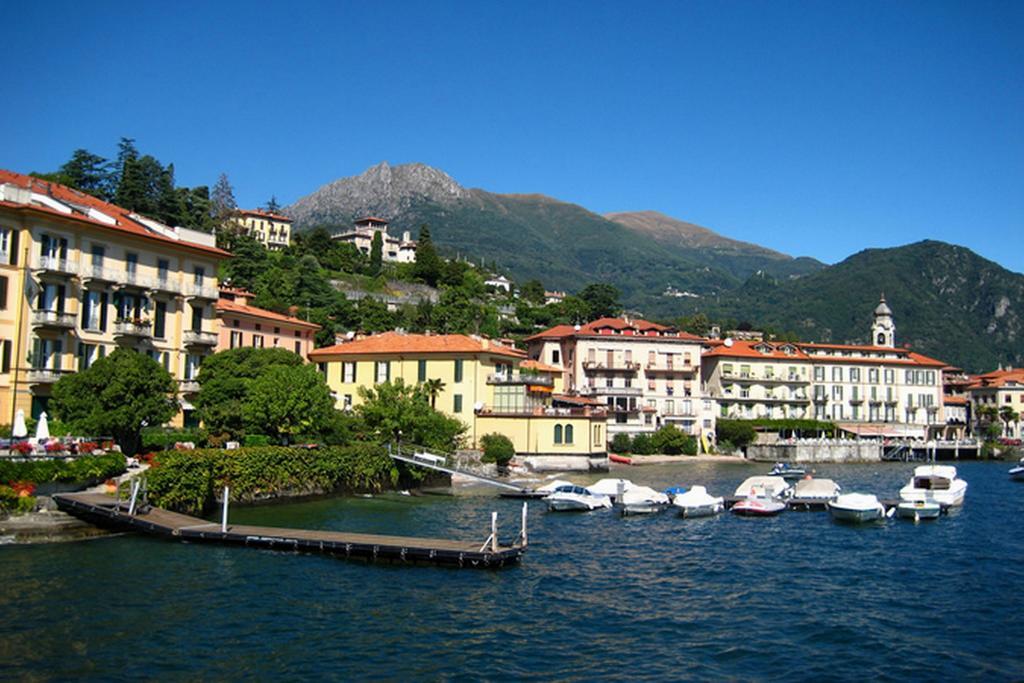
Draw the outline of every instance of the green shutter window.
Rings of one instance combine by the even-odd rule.
[[[565,426],[564,431],[564,442],[567,444],[573,444],[573,426],[570,424]]]
[[[563,432],[562,425],[556,424],[554,427],[554,444],[562,444],[563,440]]]
[[[418,360],[418,382],[425,382],[427,378],[427,360]]]
[[[454,361],[455,366],[454,369],[454,381],[458,383],[463,381],[463,359],[458,359]]]
[[[453,413],[462,413],[463,402],[462,400],[463,398],[461,394],[454,394],[453,397]]]

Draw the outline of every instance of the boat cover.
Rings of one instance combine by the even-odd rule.
[[[797,482],[794,491],[794,498],[801,499],[831,499],[838,495],[841,489],[833,480],[825,478],[813,478],[811,479],[804,479]]]
[[[606,478],[600,480],[594,484],[587,487],[592,493],[613,496],[617,496],[620,482],[624,484],[624,490],[627,491],[634,487],[633,483],[626,479]]]
[[[736,490],[734,495],[738,497],[750,497],[752,490],[757,495],[766,495],[769,497],[775,497],[779,496],[790,487],[782,476],[753,476],[745,480]]]
[[[647,503],[664,504],[669,504],[668,496],[649,487],[643,486],[635,486],[625,491],[620,502],[624,505],[635,505]]]

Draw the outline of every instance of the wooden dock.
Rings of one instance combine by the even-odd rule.
[[[125,531],[134,531],[177,541],[212,543],[287,551],[329,554],[349,559],[410,565],[436,565],[471,568],[500,568],[518,564],[526,548],[525,533],[525,509],[523,531],[518,542],[512,545],[500,545],[493,536],[482,544],[455,540],[390,536],[318,530],[291,529],[217,523],[149,506],[142,506],[132,514],[130,502],[116,500],[103,494],[71,493],[54,495],[53,499],[62,511],[102,527]],[[492,534],[497,530],[492,518]]]

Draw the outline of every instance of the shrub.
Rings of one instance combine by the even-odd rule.
[[[632,441],[629,435],[625,433],[618,433],[613,438],[611,444],[612,450],[617,453],[629,453],[632,448]]]
[[[671,455],[695,455],[697,451],[696,441],[673,425],[664,425],[651,438],[653,446],[656,452]]]
[[[654,444],[651,435],[644,433],[640,433],[633,438],[631,447],[632,449],[632,453],[638,455],[650,455],[657,452]]]
[[[0,510],[9,511],[16,509],[16,508],[19,503],[19,495],[12,487],[4,485],[0,485]]]
[[[716,425],[716,440],[720,443],[727,442],[737,448],[743,448],[752,443],[756,436],[756,432],[751,421],[741,420],[718,419]]]
[[[142,437],[143,451],[166,450],[173,448],[176,443],[189,442],[193,443],[198,447],[206,446],[207,436],[205,429],[194,428],[170,429],[159,427],[153,427],[143,431]]]
[[[263,447],[271,445],[270,439],[268,436],[260,434],[246,434],[243,438],[242,443],[244,447]]]
[[[67,462],[54,460],[22,462],[0,462],[0,481],[19,481],[39,483],[50,482],[78,482],[99,481],[123,473],[127,467],[124,455],[117,453],[110,453],[99,456],[83,456]]]
[[[495,433],[485,435],[480,438],[480,443],[483,449],[484,454],[481,460],[486,463],[495,463],[500,467],[505,467],[510,460],[515,456],[515,451],[514,446],[511,441],[506,435]]]

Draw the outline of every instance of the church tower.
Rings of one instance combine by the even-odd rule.
[[[871,344],[875,346],[893,348],[895,347],[895,328],[892,317],[892,312],[886,303],[884,293],[881,296],[880,302],[874,311],[873,318],[873,323],[871,329]]]

